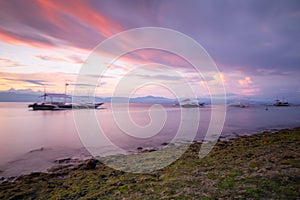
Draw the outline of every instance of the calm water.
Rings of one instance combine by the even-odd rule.
[[[73,111],[69,110],[63,111],[31,111],[27,109],[27,103],[0,103],[0,176],[12,176],[33,171],[42,171],[54,164],[54,161],[59,158],[69,157],[82,159],[90,156],[89,152],[85,149],[80,138],[84,138],[83,134],[89,134],[91,129],[86,128],[86,132],[81,131],[78,135],[73,115]],[[182,109],[168,105],[163,105],[166,112],[166,119],[163,128],[154,135],[147,137],[146,132],[142,132],[134,137],[126,134],[115,124],[110,103],[102,105],[102,109],[92,110],[78,110],[74,111],[77,116],[82,119],[81,126],[85,123],[84,118],[88,127],[89,118],[85,116],[90,112],[95,113],[97,120],[107,139],[113,144],[126,152],[133,152],[140,146],[144,148],[160,147],[163,142],[181,142],[190,141],[193,135],[192,126],[198,122],[194,117],[195,113],[200,112],[200,125],[194,140],[202,140],[207,130],[211,115],[211,110],[214,109],[218,110],[218,106],[200,108],[190,108]],[[232,137],[238,135],[252,134],[268,130],[300,126],[300,106],[282,107],[269,107],[268,112],[263,105],[254,105],[247,108],[227,107],[226,120],[222,133],[222,137]],[[151,122],[151,118],[148,111],[152,104],[130,104],[129,111],[133,121],[140,127],[146,126]],[[119,153],[108,144],[106,140],[98,141],[101,156]],[[182,121],[189,125],[183,130],[184,134],[172,141]],[[160,108],[154,108],[154,117],[163,117]],[[184,119],[179,118],[183,112],[186,114]],[[127,122],[124,117],[124,122],[123,126],[127,127]],[[122,108],[123,104],[118,104],[117,107]],[[121,112],[116,115],[123,116]]]

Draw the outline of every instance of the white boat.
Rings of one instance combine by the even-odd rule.
[[[192,100],[188,98],[183,100],[179,103],[181,107],[186,108],[201,107],[205,106],[204,105],[204,103],[199,103],[198,100]]]
[[[274,104],[272,105],[275,106],[290,106],[290,105],[287,100],[286,102],[283,97],[283,100],[281,101],[278,99],[276,99]]]
[[[231,104],[228,106],[233,107],[237,107],[244,108],[249,107],[249,104],[244,103],[240,102],[232,104]]]

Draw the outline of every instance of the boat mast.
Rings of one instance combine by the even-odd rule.
[[[67,86],[70,84],[66,83],[65,84],[65,94],[64,101],[66,104],[66,100],[67,90]]]
[[[43,100],[43,103],[47,102],[46,101],[46,88],[44,86],[44,93],[43,98],[44,96]]]

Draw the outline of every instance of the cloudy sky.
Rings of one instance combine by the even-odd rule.
[[[296,101],[300,99],[300,1],[264,0],[234,1],[226,0],[222,1],[212,0],[203,1],[193,0],[184,1],[176,0],[130,0],[126,1],[120,0],[105,1],[99,0],[80,1],[74,0],[34,0],[23,1],[19,0],[0,0],[0,90],[4,91],[13,88],[17,90],[30,89],[34,91],[42,90],[45,86],[49,92],[63,92],[65,82],[70,83],[70,91],[83,64],[93,49],[104,40],[120,32],[135,28],[146,27],[161,27],[176,30],[194,39],[206,50],[218,67],[220,74],[213,74],[216,80],[223,80],[228,96],[233,96],[239,99],[247,99],[272,100],[283,96],[291,101]],[[196,73],[191,65],[181,58],[168,52],[151,49],[146,49],[126,54],[112,65],[102,78],[98,85],[97,96],[110,96],[119,80],[127,73],[136,67],[150,63],[161,63],[180,73],[192,86],[199,97],[208,95],[207,84]],[[169,83],[180,84],[180,77],[167,74],[160,68],[150,75],[146,73],[137,75],[131,78],[141,78],[151,81],[164,81]],[[171,93],[162,87],[148,85],[137,90],[135,95],[140,96],[148,95],[172,97]]]

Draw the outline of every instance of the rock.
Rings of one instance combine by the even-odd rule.
[[[134,184],[138,182],[137,181],[133,179],[130,181],[130,182]]]
[[[288,153],[284,153],[283,158],[286,159],[294,159],[298,158],[298,155],[296,153],[292,152],[286,152]]]
[[[71,160],[71,158],[61,158],[56,160],[55,159],[55,163],[60,163],[58,164],[65,163],[69,163]]]
[[[228,142],[226,141],[220,141],[217,145],[221,148],[226,148],[224,147],[228,146]]]
[[[40,147],[42,148],[32,150],[28,152],[31,153],[40,151],[44,151],[45,150],[44,147]]]
[[[4,179],[0,180],[0,184],[5,183],[9,182],[8,181],[5,177]]]
[[[157,151],[157,149],[153,148],[149,149],[145,149],[141,151],[141,153],[145,153]]]
[[[250,158],[254,156],[254,154],[250,153],[248,153],[244,155],[245,157]]]
[[[7,180],[4,181],[11,182],[15,181],[17,177],[16,176],[12,176],[5,179]]]
[[[30,175],[30,177],[38,177],[42,175],[42,173],[40,172],[32,172]]]
[[[137,150],[142,150],[144,148],[142,147],[137,147]]]
[[[58,165],[54,166],[47,170],[49,172],[57,172],[64,171],[66,169],[71,169],[75,168],[75,165],[71,164],[68,164],[64,165]]]
[[[85,161],[86,169],[95,169],[98,162],[97,160],[92,158],[93,159],[89,159]]]
[[[160,145],[165,146],[169,144],[170,143],[164,142]]]

